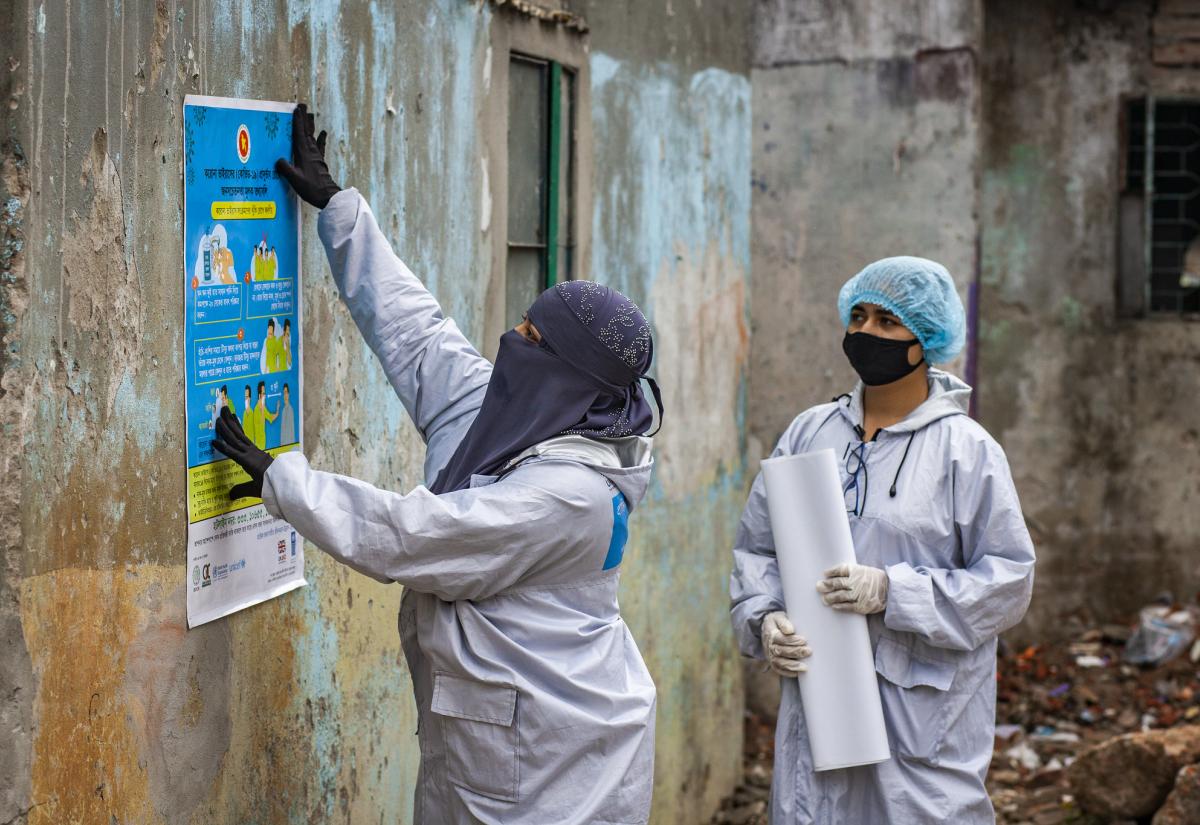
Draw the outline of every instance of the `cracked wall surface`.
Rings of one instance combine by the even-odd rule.
[[[975,0],[853,0],[758,0],[754,28],[754,62],[756,67],[765,68],[826,62],[850,63],[857,61],[886,60],[931,49],[972,48],[978,46],[982,7]]]
[[[363,191],[396,249],[478,345],[482,336],[491,257],[482,156],[489,32],[516,12],[473,1],[307,3],[273,0],[113,2],[17,0],[0,8],[4,120],[0,210],[0,539],[0,729],[13,733],[0,758],[0,822],[409,822],[417,761],[416,720],[395,627],[400,592],[340,567],[310,547],[306,588],[193,631],[186,630],[182,372],[182,100],[187,93],[309,101],[329,134],[334,177]],[[598,1],[560,4],[587,20],[596,149],[591,275],[642,300],[662,342],[658,365],[670,409],[651,500],[634,518],[621,599],[660,689],[655,822],[699,821],[734,784],[740,759],[741,698],[727,618],[727,551],[743,488],[748,341],[750,124],[748,10],[735,0],[656,4]],[[402,491],[418,484],[424,448],[330,282],[311,210],[304,226],[305,442],[313,465]],[[712,376],[713,399],[697,404],[695,376]]]

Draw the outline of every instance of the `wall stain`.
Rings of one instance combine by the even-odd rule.
[[[744,402],[744,383],[749,351],[749,331],[745,320],[747,274],[736,259],[721,255],[717,243],[710,243],[699,261],[691,261],[690,250],[678,247],[675,261],[665,267],[652,286],[650,305],[654,307],[655,359],[664,366],[659,379],[670,424],[656,439],[657,453],[655,481],[672,500],[717,485],[720,475],[741,467],[743,439],[739,413]],[[687,419],[680,427],[677,418]]]
[[[178,578],[176,569],[144,566],[135,575],[113,570],[64,569],[22,580],[20,600],[25,641],[31,655],[37,687],[34,709],[37,722],[32,746],[33,762],[30,823],[97,822],[142,822],[152,810],[150,783],[139,742],[135,709],[125,684],[131,642],[144,630],[148,617],[141,604],[148,589]]]
[[[179,606],[186,600],[185,586],[178,581],[177,568],[170,568],[169,585],[152,584],[141,594],[138,606],[145,614],[138,634],[128,642],[123,689],[127,697],[127,710],[137,735],[140,759],[145,765],[156,813],[167,825],[183,825],[207,794],[219,771],[232,735],[230,712],[231,674],[231,640],[229,623],[214,622],[189,632]]]
[[[21,554],[14,551],[22,545],[21,515],[24,466],[12,445],[22,444],[27,423],[22,336],[29,303],[25,246],[26,233],[24,223],[30,190],[27,161],[19,143],[8,139],[0,149],[0,354],[0,429],[6,450],[0,451],[0,730],[6,731],[8,746],[0,750],[0,775],[6,778],[0,785],[0,821],[20,822],[30,809],[31,769],[30,737],[33,726],[34,679],[30,657],[21,631],[18,587],[21,574]],[[0,9],[0,30],[6,12]],[[9,81],[0,80],[0,90]]]
[[[63,238],[63,285],[68,295],[68,319],[72,327],[72,348],[77,354],[85,351],[104,352],[107,360],[106,381],[89,389],[104,395],[104,414],[111,415],[122,376],[127,372],[135,376],[143,361],[142,342],[143,306],[138,273],[132,257],[127,251],[122,186],[117,170],[108,153],[108,138],[104,129],[95,129],[90,151],[83,160],[80,186],[91,196],[85,215],[72,214],[72,227]]]
[[[656,467],[649,499],[635,511],[621,585],[621,608],[659,689],[653,823],[702,822],[740,775],[741,687],[727,611],[731,536],[744,500],[745,387],[749,342],[747,294],[750,266],[750,86],[747,77],[712,67],[689,74],[666,62],[638,62],[595,51],[590,60],[595,160],[591,277],[629,294],[646,312],[657,336],[654,372],[664,391],[665,427],[656,438]]]
[[[406,11],[381,0],[314,5],[289,0],[72,2],[0,11],[17,16],[10,100],[18,103],[4,148],[4,197],[0,203],[0,406],[6,442],[20,445],[0,463],[0,629],[18,642],[0,647],[0,686],[14,686],[13,700],[0,693],[0,723],[18,732],[0,764],[17,782],[0,790],[0,817],[27,816],[30,822],[214,823],[408,822],[419,756],[410,687],[395,627],[400,590],[365,579],[308,547],[306,588],[195,630],[185,631],[182,280],[182,197],[181,106],[186,92],[310,102],[330,136],[329,155],[335,178],[364,191],[394,247],[478,345],[491,252],[482,234],[486,186],[480,178],[484,56],[499,16],[489,4],[434,0]],[[603,238],[604,279],[669,315],[667,286],[693,293],[679,317],[745,344],[748,261],[749,86],[746,77],[704,68],[706,47],[681,47],[680,63],[612,63],[614,83],[594,105],[596,119],[607,121],[613,151],[595,164],[620,181],[639,181],[632,214],[611,213]],[[740,730],[740,694],[729,659],[722,558],[741,489],[742,367],[719,364],[715,341],[704,362],[720,370],[721,402],[734,419],[714,432],[713,468],[692,463],[709,485],[671,485],[684,510],[645,507],[643,545],[644,579],[625,587],[639,631],[654,617],[646,651],[665,695],[658,821],[673,822],[706,812],[736,779],[740,750],[700,755],[691,734],[726,742]],[[317,468],[357,475],[389,489],[409,490],[422,480],[423,444],[336,294],[309,210],[304,223],[305,450]],[[696,577],[696,547],[705,554],[703,596],[686,619],[711,625],[704,654],[679,667],[681,645],[695,645],[680,616],[656,615],[667,593]],[[632,129],[624,120],[665,100],[673,107],[663,131]],[[687,12],[699,32],[720,29],[699,11]],[[639,221],[659,216],[644,243]],[[688,795],[665,794],[687,780]]]
[[[1196,507],[1200,466],[1188,439],[1200,401],[1200,388],[1191,377],[1200,369],[1200,326],[1167,315],[1151,320],[1119,320],[1115,312],[1121,106],[1126,95],[1141,95],[1161,81],[1152,77],[1149,35],[1155,7],[1147,2],[1084,10],[1064,1],[1022,10],[988,0],[983,55],[985,129],[981,145],[983,318],[980,371],[984,384],[979,407],[983,422],[1004,445],[1040,555],[1033,603],[1017,639],[1054,637],[1100,622],[1124,620],[1165,589],[1187,602],[1200,586],[1194,556],[1200,513]],[[1200,89],[1195,72],[1175,78],[1175,94]]]

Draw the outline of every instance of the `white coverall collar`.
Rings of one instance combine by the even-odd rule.
[[[527,449],[508,462],[503,469],[502,473],[511,469],[526,459],[534,457],[555,457],[570,458],[594,467],[610,469],[621,469],[641,466],[649,462],[652,450],[653,439],[643,436],[634,436],[612,439],[601,439],[578,435],[562,435],[541,442]]]
[[[956,376],[932,367],[928,372],[929,396],[902,420],[887,428],[888,433],[908,433],[922,429],[935,421],[950,415],[965,414],[968,410],[972,388]],[[854,428],[862,425],[863,417],[863,384],[860,380],[850,394],[847,403],[838,403],[838,409]]]

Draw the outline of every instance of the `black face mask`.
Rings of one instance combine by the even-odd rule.
[[[865,385],[874,386],[889,384],[906,376],[915,370],[924,359],[916,364],[910,364],[908,360],[908,351],[913,344],[918,343],[917,339],[897,340],[884,338],[861,332],[852,334],[847,332],[843,340],[843,350],[854,369],[859,375]]]

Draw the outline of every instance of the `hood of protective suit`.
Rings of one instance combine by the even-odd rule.
[[[651,454],[653,440],[645,435],[603,439],[576,435],[563,435],[541,442],[518,455],[504,467],[506,471],[523,462],[562,459],[574,461],[590,468],[601,474],[620,490],[631,510],[635,508],[644,497],[648,488],[653,462]]]
[[[916,432],[936,421],[949,416],[968,413],[972,388],[956,376],[931,367],[928,372],[929,395],[926,400],[901,421],[886,428],[887,432],[898,434]],[[862,401],[864,386],[860,381],[850,395],[848,404],[838,404],[838,410],[853,427],[859,427],[864,419]]]

